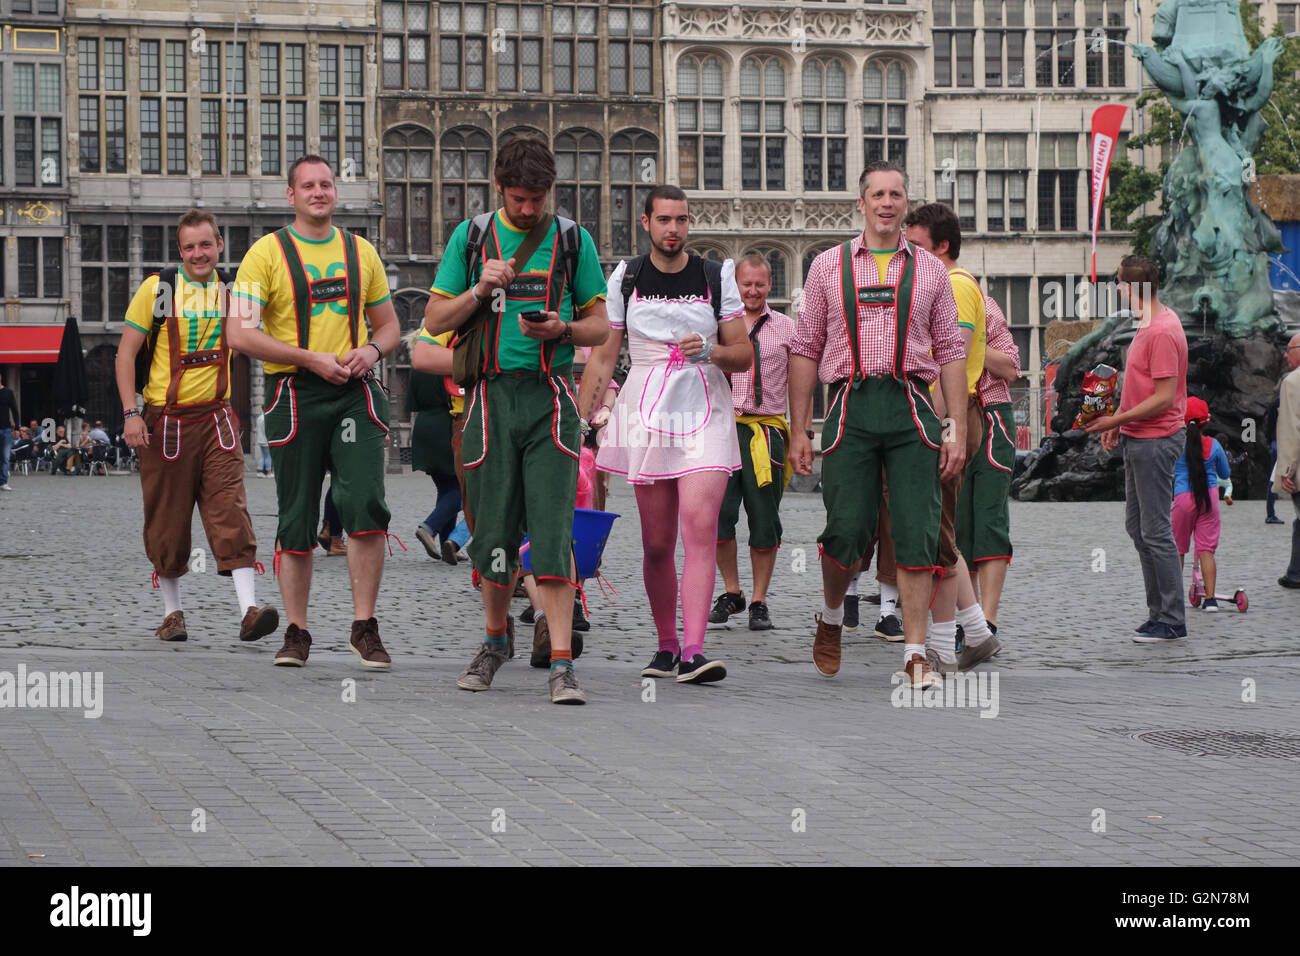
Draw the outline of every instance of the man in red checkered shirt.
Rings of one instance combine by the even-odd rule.
[[[880,509],[882,464],[890,487],[889,516],[894,535],[905,641],[902,678],[913,687],[929,687],[941,680],[926,663],[925,634],[940,525],[940,478],[960,474],[965,462],[965,415],[945,416],[945,408],[966,409],[966,354],[957,327],[957,307],[946,268],[936,257],[906,240],[901,227],[908,208],[906,173],[895,163],[874,161],[861,176],[859,206],[866,220],[863,233],[815,258],[806,278],[790,360],[791,455],[796,472],[812,474],[811,399],[817,380],[831,385],[831,397],[822,432],[822,483],[828,523],[819,538],[825,604],[818,616],[813,655],[817,670],[828,677],[839,671],[844,594],[876,529]],[[928,386],[937,379],[941,383],[932,403]]]

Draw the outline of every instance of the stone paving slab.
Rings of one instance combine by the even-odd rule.
[[[388,674],[366,671],[346,648],[349,609],[345,560],[317,556],[310,625],[315,641],[306,669],[271,667],[278,636],[241,646],[233,590],[211,561],[182,582],[191,641],[166,646],[151,635],[162,615],[141,547],[139,483],[132,477],[65,479],[15,476],[15,492],[0,498],[0,569],[10,606],[0,625],[0,672],[92,671],[103,674],[103,715],[93,720],[72,709],[0,709],[0,858],[10,864],[795,864],[1294,864],[1300,857],[1296,725],[1300,596],[1274,584],[1289,554],[1289,526],[1264,526],[1262,501],[1226,507],[1219,555],[1226,586],[1248,588],[1250,612],[1189,613],[1190,638],[1165,648],[1133,644],[1127,632],[1142,619],[1140,575],[1118,504],[1012,504],[1016,554],[1000,614],[1006,647],[984,680],[997,676],[997,717],[981,718],[979,708],[896,707],[890,677],[902,652],[861,630],[845,639],[845,666],[834,680],[819,678],[810,663],[811,615],[821,599],[815,540],[824,518],[818,496],[789,495],[782,513],[787,533],[769,603],[777,628],[754,634],[738,623],[710,630],[706,651],[729,662],[728,680],[699,688],[655,681],[653,702],[637,673],[655,647],[641,579],[634,496],[616,480],[608,507],[620,512],[604,562],[614,604],[590,588],[592,631],[578,671],[591,702],[586,708],[554,708],[545,697],[545,673],[518,659],[501,670],[492,691],[474,696],[454,688],[482,626],[467,569],[431,561],[410,532],[433,504],[431,484],[424,475],[388,479],[394,530],[408,545],[388,562],[378,618],[395,666]],[[1157,730],[1255,733],[1290,749],[1291,757],[1197,756],[1137,736]],[[249,476],[247,485],[259,541],[274,540],[274,486]],[[279,604],[270,575],[259,579],[260,598]],[[355,681],[355,703],[345,702],[345,681]],[[195,547],[207,548],[196,518]]]

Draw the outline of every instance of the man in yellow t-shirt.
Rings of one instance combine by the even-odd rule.
[[[389,412],[387,395],[372,370],[378,360],[398,346],[400,333],[382,262],[370,243],[331,224],[337,196],[333,170],[323,158],[309,154],[292,162],[285,196],[296,214],[292,224],[257,241],[240,264],[231,301],[241,317],[229,325],[231,347],[265,362],[269,400],[265,413],[265,429],[273,461],[279,510],[277,557],[280,562],[280,586],[289,623],[276,665],[303,666],[312,641],[305,624],[316,526],[324,474],[332,469],[332,495],[348,538],[348,559],[354,609],[350,645],[366,667],[389,669],[392,661],[380,641],[375,609],[383,568],[389,513],[384,497],[384,450]]]
[[[254,582],[256,543],[246,505],[239,423],[229,405],[229,354],[225,333],[228,293],[216,266],[224,246],[213,215],[194,208],[179,219],[176,236],[183,266],[146,278],[129,304],[116,361],[116,379],[125,414],[124,435],[127,445],[138,450],[144,507],[144,541],[164,599],[165,619],[155,633],[164,641],[185,641],[187,634],[179,591],[179,578],[189,570],[192,514],[197,504],[219,574],[233,577],[242,617],[239,638],[254,641],[278,627],[278,612],[272,607],[256,607]],[[148,348],[147,380],[143,383],[144,412],[136,406],[136,360],[141,348]]]
[[[975,596],[965,561],[957,548],[955,530],[956,505],[965,471],[942,483],[942,506],[938,563],[942,574],[931,609],[932,621],[927,639],[931,668],[944,675],[970,669],[997,652],[1001,648],[993,638]],[[983,417],[978,403],[977,384],[984,370],[987,341],[986,308],[982,292],[975,278],[956,264],[961,250],[961,229],[956,213],[946,204],[930,203],[911,211],[905,220],[908,239],[935,254],[948,270],[958,308],[958,326],[967,350],[967,407],[947,409],[947,417],[965,416],[967,461],[982,444]],[[958,652],[956,635],[958,623],[964,629],[965,649]],[[943,397],[936,396],[937,405]]]

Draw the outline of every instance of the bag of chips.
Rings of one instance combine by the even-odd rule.
[[[1118,370],[1104,364],[1100,364],[1091,371],[1084,374],[1082,383],[1083,403],[1080,411],[1074,421],[1072,429],[1081,429],[1096,418],[1107,416],[1113,413],[1115,405],[1114,397],[1118,379]]]

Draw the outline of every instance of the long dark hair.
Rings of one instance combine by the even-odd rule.
[[[1208,513],[1211,508],[1211,501],[1204,455],[1201,426],[1197,421],[1188,422],[1186,429],[1185,458],[1191,487],[1197,507],[1197,513]]]

